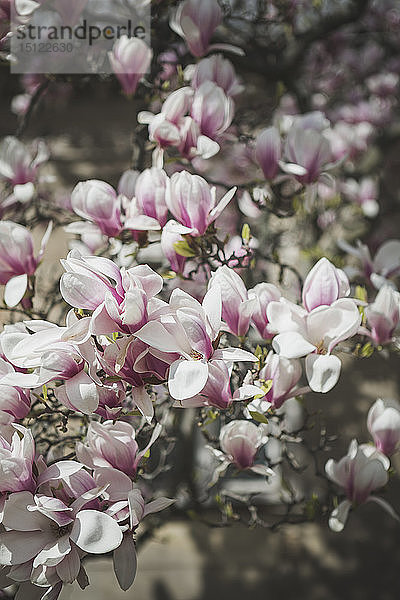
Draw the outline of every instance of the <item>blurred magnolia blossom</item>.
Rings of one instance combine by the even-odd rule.
[[[40,166],[48,160],[49,156],[48,150],[44,142],[40,140],[34,142],[30,149],[15,137],[9,136],[4,138],[0,145],[0,181],[9,186],[10,194],[6,200],[2,202],[2,209],[4,211],[9,206],[17,202],[25,203],[30,201],[36,193],[36,187],[38,180],[38,171]]]
[[[354,179],[348,179],[342,186],[342,190],[345,196],[350,200],[358,204],[366,216],[371,218],[376,217],[379,212],[379,205],[377,201],[378,193],[378,187],[376,182],[370,178],[365,178],[358,182]]]
[[[379,451],[388,456],[392,456],[397,451],[400,441],[400,404],[394,400],[387,400],[377,399],[369,411],[367,421],[368,429],[374,441],[375,446]]]
[[[152,51],[143,40],[136,37],[130,38],[123,34],[114,44],[112,51],[108,53],[109,59],[114,72],[120,82],[125,94],[130,95],[134,94],[140,81],[148,70],[152,59]]]
[[[394,333],[398,325],[400,318],[400,294],[385,284],[379,291],[373,303],[369,304],[365,309],[366,322],[371,331],[367,330],[367,334],[371,336],[375,344],[382,345],[392,342]]]
[[[325,469],[328,477],[343,489],[347,498],[341,502],[332,512],[329,521],[329,525],[332,530],[337,532],[342,531],[346,523],[351,508],[363,503],[372,501],[378,504],[397,520],[400,520],[391,506],[382,498],[374,496],[372,492],[385,486],[388,481],[388,471],[391,463],[386,456],[371,446],[364,444],[359,446],[356,440],[352,440],[347,455],[337,462],[330,458],[326,464]]]
[[[385,285],[393,285],[391,279],[400,274],[400,241],[395,239],[391,239],[384,242],[378,249],[373,259],[367,245],[358,242],[356,248],[340,239],[338,245],[350,255],[356,257],[361,264],[362,271],[350,269],[350,273],[354,276],[361,273],[378,290]]]

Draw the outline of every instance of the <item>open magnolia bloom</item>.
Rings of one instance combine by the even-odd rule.
[[[80,553],[103,554],[111,551],[119,546],[123,538],[121,529],[116,520],[103,512],[83,508],[92,499],[79,498],[68,507],[61,499],[40,494],[34,496],[28,491],[12,493],[5,503],[3,519],[4,533],[0,534],[0,564],[14,567],[28,562],[27,580],[31,570],[55,567],[58,579],[64,582],[73,582],[78,576],[81,568]]]
[[[399,520],[399,518],[389,504],[381,498],[371,495],[372,492],[384,486],[388,481],[388,471],[391,463],[388,458],[372,446],[365,444],[359,445],[355,439],[351,441],[347,455],[337,462],[332,459],[328,460],[325,467],[327,475],[331,480],[344,489],[347,499],[343,500],[332,512],[329,521],[329,525],[331,529],[338,532],[343,530],[351,508],[366,502],[373,501],[383,507],[390,515]]]
[[[4,300],[8,306],[13,307],[17,305],[23,298],[28,286],[28,277],[34,275],[35,271],[43,257],[45,249],[50,237],[52,230],[52,223],[49,224],[42,238],[40,249],[36,257],[34,254],[34,247],[32,235],[28,229],[18,224],[11,221],[0,221],[0,283],[6,285],[4,295]]]
[[[361,323],[361,316],[354,301],[350,299],[338,299],[329,306],[318,306],[309,312],[282,298],[280,302],[270,302],[267,311],[267,315],[271,329],[278,333],[274,338],[272,343],[274,351],[288,359],[306,357],[306,373],[309,385],[313,391],[325,393],[332,389],[338,380],[341,368],[341,360],[331,353],[337,344],[351,337],[357,333]]]
[[[159,352],[166,354],[177,354],[181,357],[171,363],[168,378],[168,386],[171,396],[176,400],[183,400],[194,397],[204,389],[209,377],[209,360],[221,360],[229,364],[238,361],[249,361],[256,362],[257,358],[253,354],[238,348],[231,348],[215,349],[213,343],[218,337],[221,327],[221,289],[216,285],[211,288],[205,296],[202,304],[181,290],[174,290],[167,308],[160,309],[145,326],[134,334],[150,347],[150,352],[156,356],[160,356]]]

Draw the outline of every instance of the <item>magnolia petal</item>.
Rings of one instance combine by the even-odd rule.
[[[316,349],[315,346],[310,343],[299,333],[294,331],[284,332],[274,337],[272,345],[275,352],[286,358],[292,359],[295,358],[300,358],[312,352]]]
[[[348,500],[343,500],[332,512],[329,519],[329,526],[332,531],[339,532],[343,530],[347,520],[351,506],[351,502]]]
[[[175,499],[171,499],[163,497],[161,497],[145,505],[144,516],[166,509],[174,503],[175,503]]]
[[[325,393],[331,390],[336,384],[339,378],[341,367],[341,361],[337,356],[331,355],[324,355],[310,354],[306,359],[306,374],[311,389],[316,392]]]
[[[229,347],[227,348],[219,349],[214,352],[213,356],[213,360],[222,360],[226,362],[246,361],[247,362],[258,362],[256,356],[249,352],[239,348]]]
[[[57,574],[64,583],[73,583],[77,577],[79,573],[81,565],[79,555],[76,549],[72,547],[68,555],[56,566],[56,570]]]
[[[120,587],[123,591],[127,591],[133,583],[137,572],[137,558],[136,549],[132,534],[129,531],[124,537],[120,546],[113,552],[113,563],[114,571]]]
[[[65,390],[70,404],[77,410],[85,414],[92,414],[97,409],[99,401],[99,395],[97,386],[89,376],[83,371],[82,371],[65,382]]]
[[[8,281],[5,287],[4,298],[5,303],[10,307],[14,307],[21,301],[25,294],[27,288],[28,282],[28,278],[27,274],[24,274],[14,277]]]
[[[182,360],[178,360],[171,364],[169,375],[168,385],[169,391],[172,397],[177,400],[183,400],[194,396],[202,391],[208,379],[208,364],[202,361]]]
[[[120,545],[123,536],[120,528],[115,520],[111,517],[105,514],[95,510],[82,510],[77,514],[70,536],[71,540],[80,548],[86,552],[93,554],[103,554],[112,551]]]

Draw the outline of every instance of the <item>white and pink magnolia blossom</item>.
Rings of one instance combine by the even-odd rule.
[[[182,408],[212,406],[223,410],[227,408],[236,400],[248,400],[261,393],[257,386],[249,384],[244,384],[233,393],[231,389],[231,382],[232,364],[228,364],[222,360],[213,359],[209,361],[208,366],[209,369],[207,382],[200,394],[184,400],[175,401],[174,408]]]
[[[267,315],[267,308],[270,302],[275,301],[279,301],[281,297],[281,293],[275,285],[266,283],[261,283],[256,285],[253,289],[249,290],[248,294],[249,298],[255,298],[256,300],[255,306],[251,316],[251,320],[261,337],[265,339],[270,339],[273,334],[270,330]]]
[[[37,141],[29,148],[15,137],[9,136],[4,138],[0,145],[0,181],[7,183],[12,187],[12,196],[9,200],[10,203],[16,202],[20,202],[24,203],[30,201],[35,196],[35,186],[38,176],[38,170],[41,165],[48,160],[49,156],[48,150],[43,141]]]
[[[279,171],[279,162],[282,157],[282,146],[281,137],[279,131],[276,127],[270,127],[262,130],[258,135],[256,141],[255,156],[267,180],[273,180]]]
[[[400,318],[400,294],[388,285],[384,285],[379,291],[373,303],[369,304],[365,309],[365,315],[367,324],[371,331],[367,332],[371,337],[376,345],[381,345],[387,344],[393,341],[393,335],[395,330],[398,325]]]
[[[371,493],[387,484],[390,464],[389,459],[373,447],[366,444],[359,445],[355,439],[351,441],[347,454],[338,462],[332,459],[327,461],[325,468],[328,477],[343,489],[347,497],[332,512],[329,521],[329,525],[332,530],[338,532],[343,530],[351,508],[369,501],[374,501],[384,508],[393,516],[398,519],[393,510],[382,498],[376,497]]]
[[[347,179],[342,185],[342,191],[345,197],[360,206],[365,216],[372,218],[376,217],[379,212],[379,205],[377,201],[378,195],[378,187],[377,183],[373,178],[362,178],[359,182],[354,179]]]
[[[92,554],[103,554],[111,551],[118,547],[122,540],[122,531],[115,519],[103,512],[84,508],[92,498],[86,499],[84,495],[68,506],[60,499],[40,494],[34,496],[28,490],[11,494],[5,503],[2,523],[6,530],[0,536],[0,564],[15,566],[33,561],[31,568],[55,567],[58,579],[64,582],[73,582],[80,572],[80,551]]]
[[[120,421],[115,423],[112,421],[106,421],[102,423],[92,421],[89,425],[85,441],[76,443],[76,455],[78,460],[89,468],[94,469],[101,467],[111,467],[123,472],[130,477],[135,477],[139,463],[159,435],[161,430],[161,426],[156,426],[149,442],[145,448],[140,451],[135,438],[135,429],[128,423]]]
[[[308,312],[319,306],[327,305],[330,306],[333,302],[350,294],[350,283],[344,271],[335,267],[329,260],[324,257],[322,257],[309,272],[304,282],[302,293],[302,298],[303,304]]]
[[[112,68],[122,87],[125,94],[130,95],[134,94],[140,81],[148,70],[152,59],[152,51],[144,41],[135,37],[133,39],[123,34],[114,44],[112,51],[108,53],[109,58]]]
[[[220,54],[215,54],[203,59],[198,63],[189,67],[185,70],[185,76],[187,72],[191,81],[191,86],[195,89],[199,88],[204,82],[209,81],[213,82],[218,86],[223,89],[226,95],[230,97],[234,97],[242,92],[244,88],[240,83],[235,72],[235,70],[231,62]]]
[[[62,263],[66,271],[61,277],[60,288],[64,299],[73,307],[94,311],[92,317],[86,321],[82,320],[75,326],[82,330],[86,327],[87,335],[93,334],[98,335],[117,332],[126,333],[133,333],[145,324],[147,320],[147,308],[149,300],[161,291],[163,284],[162,278],[146,265],[139,265],[127,270],[118,268],[111,260],[101,257],[88,256],[83,258],[76,250],[72,250]]]
[[[161,236],[161,247],[164,254],[170,264],[172,270],[176,273],[183,273],[183,272],[187,258],[176,252],[175,245],[176,243],[185,241],[181,234],[191,233],[192,229],[183,226],[175,220],[170,220],[163,228]]]
[[[350,299],[340,298],[328,306],[318,306],[310,312],[284,299],[279,302],[271,302],[267,309],[267,316],[272,330],[278,333],[273,340],[272,345],[275,352],[289,359],[306,357],[306,373],[309,385],[313,391],[325,393],[332,389],[338,380],[341,368],[341,360],[331,353],[337,344],[353,336],[358,332],[361,322],[361,316],[354,301]]]
[[[379,451],[388,456],[392,456],[398,449],[400,442],[400,405],[397,401],[389,400],[377,399],[369,411],[367,421],[368,429],[374,441],[375,446]]]
[[[209,377],[209,360],[222,360],[228,364],[238,361],[257,361],[253,354],[237,348],[214,349],[213,343],[218,336],[221,326],[221,289],[215,285],[207,292],[202,304],[181,290],[174,290],[170,298],[169,307],[161,308],[141,330],[137,331],[135,335],[150,347],[150,352],[156,356],[160,356],[160,352],[164,354],[177,354],[179,358],[173,361],[169,369],[168,386],[171,396],[176,400],[185,400],[201,393],[206,385]]]
[[[74,189],[71,196],[71,202],[72,208],[77,215],[96,224],[104,235],[111,237],[116,236],[122,231],[121,213],[120,206],[121,202],[112,186],[103,181],[97,180],[89,180],[87,181],[78,183]]]
[[[282,169],[288,173],[292,174],[301,184],[308,185],[314,183],[319,179],[322,173],[332,167],[333,159],[332,152],[329,140],[325,136],[314,129],[294,126],[289,130],[285,145],[284,154],[286,161],[280,163]]]
[[[28,229],[23,226],[10,221],[0,221],[0,283],[6,285],[4,298],[7,305],[14,308],[23,298],[28,286],[28,277],[33,276],[42,258],[52,230],[52,224],[50,223],[42,239],[40,250],[37,256],[34,255],[34,246],[32,236]]]
[[[362,274],[373,284],[376,289],[380,289],[384,285],[392,285],[391,278],[398,276],[400,273],[400,241],[395,239],[390,239],[381,244],[373,259],[367,245],[358,242],[357,247],[354,247],[342,240],[339,241],[339,246],[349,254],[355,257],[361,262],[362,268]],[[355,274],[359,274],[357,270]]]
[[[240,337],[244,336],[248,331],[253,313],[257,308],[257,299],[255,295],[248,293],[245,284],[239,275],[232,269],[225,265],[219,268],[212,274],[209,289],[213,289],[215,285],[221,290],[222,306],[222,318],[225,322],[230,332]]]
[[[211,38],[215,30],[222,21],[222,12],[218,3],[214,0],[184,0],[178,7],[170,22],[171,28],[180,36],[184,39],[188,46],[189,50],[194,56],[199,57],[204,56],[208,51]]]
[[[212,139],[218,139],[228,128],[231,124],[234,114],[234,105],[232,99],[225,94],[224,90],[215,83],[211,81],[204,81],[195,91],[191,108],[191,116],[198,124],[202,134]]]
[[[270,351],[267,356],[264,367],[260,370],[259,377],[260,380],[266,382],[271,380],[273,384],[263,399],[269,402],[275,409],[279,409],[286,400],[301,394],[305,392],[305,388],[300,388],[296,387],[302,375],[302,368],[299,359],[289,359]]]
[[[94,362],[95,356],[93,345],[91,340],[79,345],[62,339],[77,320],[71,312],[68,316],[68,327],[59,327],[51,323],[42,321],[29,321],[25,323],[26,329],[16,331],[12,330],[3,334],[1,340],[3,352],[8,361],[21,371],[29,370],[29,372],[8,372],[1,380],[3,385],[12,385],[22,388],[33,389],[56,380],[64,381],[63,385],[56,388],[55,392],[57,397],[64,405],[73,410],[87,414],[91,414],[97,409],[99,401],[98,390],[99,380],[96,375]],[[87,363],[90,375],[84,371]],[[28,333],[33,330],[33,334]]]
[[[30,392],[19,387],[2,383],[3,377],[10,373],[14,373],[15,371],[14,367],[8,362],[2,358],[0,358],[0,425],[5,425],[24,418],[29,412],[31,405]]]
[[[188,230],[183,230],[178,227],[177,234],[189,233],[194,236],[200,236],[205,233],[209,225],[213,223],[219,216],[232,199],[237,189],[233,188],[226,193],[221,200],[217,203],[215,187],[210,187],[206,180],[197,175],[193,175],[186,171],[174,173],[167,183],[166,198],[166,203],[170,211],[177,221]]]
[[[157,220],[162,228],[166,224],[168,211],[165,199],[167,183],[168,178],[164,170],[153,167],[143,171],[137,178],[135,188],[135,195],[138,206],[142,213]]]
[[[15,431],[13,435],[10,443],[2,436],[0,436],[0,493],[27,491],[34,492],[36,485],[32,470],[35,457],[35,445],[31,430],[20,425],[14,424]]]
[[[265,431],[265,426],[261,425],[258,426],[251,422],[243,420],[234,420],[221,428],[219,439],[221,449],[227,456],[230,461],[239,469],[248,469],[252,470],[256,454],[259,447],[267,441],[267,437]]]

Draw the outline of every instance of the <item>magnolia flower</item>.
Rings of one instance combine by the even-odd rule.
[[[255,298],[256,300],[255,306],[251,316],[252,323],[253,323],[261,337],[265,339],[270,339],[273,335],[269,328],[269,324],[267,316],[267,307],[271,301],[279,301],[281,297],[281,293],[275,285],[266,283],[261,283],[256,285],[253,289],[249,290],[248,294],[249,298]]]
[[[101,257],[88,256],[83,258],[77,250],[72,250],[68,255],[67,259],[61,261],[66,271],[61,277],[60,286],[61,292],[65,300],[73,307],[94,311],[91,318],[79,321],[76,326],[81,332],[83,341],[92,334],[99,335],[117,332],[126,333],[132,333],[144,325],[147,319],[147,307],[149,299],[161,291],[163,284],[162,278],[146,265],[139,265],[127,270],[118,268],[111,260]]]
[[[90,422],[84,443],[78,442],[76,445],[76,455],[79,461],[90,468],[95,469],[99,467],[111,467],[119,470],[131,477],[135,477],[138,466],[141,460],[160,434],[161,426],[155,427],[150,441],[144,449],[140,451],[137,443],[135,439],[135,430],[129,423],[121,422],[106,421],[102,423],[96,422]]]
[[[377,399],[369,411],[367,421],[368,429],[374,441],[376,448],[385,455],[390,456],[395,453],[398,448],[400,441],[400,407],[399,402],[388,400]]]
[[[230,332],[240,337],[246,335],[249,328],[252,315],[257,306],[257,301],[255,297],[250,297],[243,281],[239,275],[232,269],[227,266],[220,267],[212,274],[209,286],[210,290],[215,286],[219,287],[221,291],[222,303],[222,318],[226,323]]]
[[[187,258],[177,253],[174,244],[185,241],[180,232],[185,233],[190,233],[192,230],[181,225],[176,220],[170,220],[163,228],[161,236],[161,247],[164,254],[170,264],[172,270],[176,273],[183,273],[183,272]]]
[[[257,135],[255,154],[257,160],[263,172],[266,179],[270,180],[274,179],[278,172],[279,168],[279,164],[282,154],[282,145],[280,133],[276,127],[270,127],[263,130]]]
[[[354,179],[348,179],[343,183],[342,188],[343,193],[349,200],[358,204],[366,216],[371,218],[376,217],[379,211],[379,205],[377,201],[378,193],[378,186],[376,181],[371,178],[364,178],[359,182]]]
[[[384,285],[379,291],[374,302],[369,305],[365,308],[365,313],[367,324],[371,328],[371,332],[367,331],[366,333],[371,336],[375,344],[382,345],[389,343],[393,340],[393,334],[399,322],[400,316],[400,294],[387,285]]]
[[[34,249],[32,236],[28,229],[18,224],[8,221],[0,221],[0,283],[6,286],[4,296],[5,301],[8,306],[13,307],[17,305],[23,298],[27,289],[28,283],[28,277],[34,275],[36,269],[42,258],[52,230],[52,223],[49,224],[43,237],[41,243],[40,251],[36,257],[34,255]]]
[[[342,501],[332,512],[329,521],[329,525],[332,530],[338,532],[342,531],[347,520],[350,509],[365,502],[374,501],[384,508],[394,517],[398,520],[393,510],[383,499],[371,495],[372,492],[384,486],[387,482],[390,463],[386,456],[369,445],[364,444],[359,446],[356,440],[352,440],[347,455],[337,462],[332,459],[328,460],[325,467],[327,475],[331,480],[344,489],[347,499]]]
[[[333,162],[331,146],[328,140],[322,133],[310,128],[305,129],[295,126],[290,129],[285,144],[285,156],[288,163],[281,163],[282,169],[291,174],[302,184],[307,185],[316,182],[322,173],[331,167]]]
[[[339,379],[341,364],[339,357],[330,354],[338,343],[351,337],[358,332],[361,321],[361,316],[354,300],[341,298],[332,303],[331,306],[318,306],[308,313],[305,309],[283,299],[279,302],[271,302],[267,309],[267,316],[272,330],[278,332],[272,341],[273,350],[288,359],[306,357],[306,373],[309,385],[313,391],[325,393],[332,389]]]
[[[274,474],[272,470],[265,465],[261,464],[254,464],[256,455],[259,448],[267,442],[266,427],[262,423],[258,426],[251,422],[246,420],[234,420],[221,428],[219,439],[221,451],[209,446],[208,447],[221,464],[215,468],[213,476],[208,485],[210,487],[216,483],[218,479],[227,469],[232,463],[238,470],[248,470],[257,474],[265,476],[269,476]]]
[[[300,361],[296,359],[289,359],[274,353],[270,351],[267,356],[264,367],[260,371],[259,376],[260,380],[266,382],[272,380],[272,384],[271,388],[263,398],[268,402],[276,409],[279,409],[286,400],[300,394],[305,392],[305,388],[295,388],[302,375],[302,369]]]
[[[0,436],[0,493],[8,492],[35,491],[35,482],[32,472],[32,468],[35,456],[35,446],[33,437],[31,431],[20,425],[14,424],[15,431],[10,444],[4,437]]]
[[[197,175],[193,175],[186,171],[174,173],[167,183],[166,196],[166,204],[173,215],[187,230],[178,229],[177,234],[188,233],[195,236],[200,236],[205,233],[209,225],[217,219],[233,197],[236,191],[236,187],[229,190],[217,204],[215,187],[210,187],[206,180]]]
[[[171,396],[176,400],[185,400],[193,397],[202,392],[209,377],[209,360],[222,360],[229,364],[236,361],[256,361],[254,355],[240,349],[234,348],[214,349],[213,342],[218,336],[221,325],[221,289],[215,286],[206,293],[202,304],[181,290],[173,290],[169,304],[169,308],[161,309],[141,330],[137,331],[135,335],[150,347],[150,351],[157,357],[159,352],[178,354],[179,358],[171,364],[168,377],[168,386]]]
[[[63,581],[70,582],[77,578],[80,568],[80,557],[76,546],[82,551],[93,554],[103,554],[111,551],[118,547],[122,540],[122,532],[117,522],[110,516],[97,510],[82,509],[91,500],[77,499],[69,507],[59,499],[39,494],[34,496],[28,491],[22,491],[10,495],[5,504],[3,518],[3,525],[7,530],[0,535],[0,565],[20,565],[33,559],[33,567],[55,566],[58,576]]]
[[[9,183],[13,189],[13,197],[15,201],[26,202],[32,199],[35,193],[35,183],[37,179],[38,171],[40,165],[47,161],[49,156],[46,145],[41,141],[36,141],[30,149],[15,137],[8,136],[0,143],[0,180]]]
[[[213,359],[208,362],[208,369],[209,369],[207,382],[200,394],[184,400],[176,401],[173,406],[176,408],[183,408],[209,406],[213,406],[220,409],[226,409],[236,400],[246,400],[252,398],[256,395],[260,394],[260,390],[256,385],[246,384],[239,388],[232,394],[230,381],[233,364],[227,364],[222,360]]]
[[[221,428],[219,439],[221,448],[238,469],[248,469],[253,467],[255,456],[259,447],[266,442],[265,429],[262,425],[257,426],[251,422],[243,420],[234,420]]]
[[[302,298],[304,306],[309,312],[319,306],[326,305],[330,306],[333,302],[350,294],[350,284],[346,275],[342,270],[337,268],[327,259],[323,256],[314,266],[308,274],[303,285]]]
[[[222,21],[222,12],[218,3],[214,0],[186,0],[179,5],[177,10],[170,23],[172,29],[185,40],[191,53],[195,56],[202,57],[209,49],[210,40],[215,30]]]
[[[222,88],[212,81],[205,81],[195,92],[193,99],[191,110],[191,115],[195,121],[199,124],[202,134],[212,139],[218,138],[230,125],[232,121],[234,112],[234,105],[232,99],[226,95]]]
[[[153,54],[152,51],[144,41],[135,37],[133,39],[123,34],[114,44],[112,51],[108,53],[109,59],[114,72],[121,84],[124,92],[128,95],[134,95],[139,82],[142,78],[149,68]]]
[[[369,279],[376,289],[380,289],[384,285],[391,285],[390,279],[400,274],[400,240],[391,239],[386,241],[380,246],[373,260],[367,246],[358,242],[356,249],[342,240],[339,241],[339,245],[343,250],[357,258],[361,262],[362,268],[362,274]]]
[[[214,54],[209,57],[203,59],[198,63],[185,70],[185,75],[189,74],[191,81],[191,86],[195,89],[199,88],[204,82],[209,81],[213,82],[218,86],[223,89],[226,95],[230,97],[234,97],[242,92],[244,88],[239,82],[232,64],[229,60],[224,58],[222,54]]]
[[[76,214],[83,218],[93,222],[97,225],[103,234],[112,237],[117,235],[121,232],[122,226],[121,220],[120,201],[114,189],[108,184],[102,181],[96,180],[89,180],[87,181],[78,183],[74,189],[71,196],[71,202],[72,208]]]
[[[143,214],[153,218],[157,220],[162,228],[167,223],[167,216],[168,210],[165,199],[167,183],[168,178],[164,170],[153,167],[144,171],[137,177],[135,189],[135,195],[138,206]]]
[[[16,420],[23,419],[29,412],[31,404],[30,399],[30,393],[17,386],[4,384],[2,380],[7,374],[16,372],[13,367],[9,362],[0,357],[0,424],[9,424]]]

